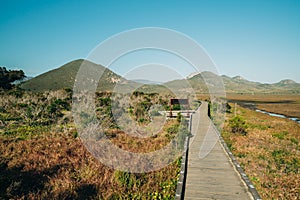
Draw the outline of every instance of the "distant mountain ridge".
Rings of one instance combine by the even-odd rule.
[[[152,84],[156,85],[163,84],[162,82],[155,81],[143,79],[132,79],[130,80],[138,83],[147,84]]]
[[[153,91],[157,90],[161,92],[167,88],[171,88],[181,92],[188,92],[191,87],[198,93],[208,93],[207,85],[209,84],[213,85],[216,81],[222,80],[224,84],[225,90],[228,93],[253,93],[294,94],[300,94],[300,84],[292,80],[288,79],[283,80],[277,83],[269,84],[249,81],[240,76],[230,77],[225,75],[219,76],[211,72],[206,71],[199,73],[190,75],[187,79],[175,80],[160,84],[150,82],[142,79],[133,81],[131,80],[127,80],[119,75],[100,65],[83,59],[79,59],[70,62],[56,69],[52,70],[26,81],[19,86],[25,90],[36,91],[55,90],[65,88],[73,88],[74,82],[78,71],[82,64],[87,65],[98,70],[102,70],[103,74],[99,83],[98,90],[112,91],[117,83],[127,88],[136,88],[140,87],[147,92]]]
[[[298,83],[290,79],[286,79],[284,80],[279,81],[281,82],[275,83],[278,85],[285,85],[296,84]]]

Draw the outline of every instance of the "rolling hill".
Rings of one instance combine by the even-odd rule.
[[[98,87],[102,90],[112,90],[115,84],[120,82],[121,83],[128,83],[128,81],[110,70],[102,66],[83,59],[79,59],[70,62],[56,69],[47,72],[29,80],[22,83],[20,87],[26,90],[34,91],[35,92],[39,92],[47,90],[56,90],[64,88],[73,88],[73,87],[77,73],[81,65],[87,66],[104,72],[99,82]]]
[[[234,77],[230,77],[223,75],[221,77],[211,72],[203,72],[190,76],[186,79],[169,81],[169,82],[160,85],[154,84],[145,84],[127,80],[108,69],[102,66],[86,60],[80,59],[70,62],[58,68],[45,73],[26,81],[20,85],[21,88],[32,91],[37,92],[48,90],[55,90],[63,88],[73,88],[74,82],[78,71],[83,62],[85,66],[88,66],[98,70],[102,70],[103,74],[98,85],[98,91],[112,91],[116,84],[119,86],[123,87],[122,90],[137,88],[137,90],[145,92],[167,92],[168,88],[174,90],[181,92],[188,92],[192,89],[198,93],[208,93],[207,85],[214,85],[214,82],[222,80],[224,84],[227,93],[246,93],[255,94],[259,93],[280,94],[300,94],[300,84],[288,79],[272,84],[268,84],[249,81],[239,76]]]
[[[219,76],[211,72],[202,72],[192,76],[185,80],[176,80],[165,83],[166,86],[174,88],[178,87],[178,90],[187,91],[186,80],[196,92],[201,93],[207,93],[208,91],[207,85],[211,85],[216,81],[222,80],[225,88],[226,93],[232,93],[259,94],[263,93],[272,94],[300,94],[300,84],[292,80],[283,80],[277,83],[269,84],[262,83],[249,81],[239,76],[233,77],[232,78],[225,75]]]

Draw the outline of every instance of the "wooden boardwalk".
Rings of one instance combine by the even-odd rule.
[[[204,101],[197,112],[193,114],[191,131],[194,136],[191,138],[189,147],[186,183],[184,199],[226,199],[231,200],[240,199],[244,200],[253,199],[247,188],[246,184],[242,180],[241,178],[219,140],[219,136],[207,114],[208,105]]]

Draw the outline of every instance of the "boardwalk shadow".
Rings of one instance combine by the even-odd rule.
[[[0,165],[0,199],[8,199],[23,198],[29,195],[33,194],[33,198],[36,193],[39,197],[43,190],[47,189],[45,185],[61,168],[66,168],[71,167],[67,164],[57,165],[46,169],[42,171],[29,170],[27,171],[23,170],[25,166],[8,167],[7,163],[3,162]],[[95,185],[91,184],[84,184],[75,188],[75,193],[72,191],[65,191],[59,194],[54,195],[60,197],[64,199],[92,199],[96,198],[97,194],[97,190]]]
[[[30,193],[34,193],[44,188],[44,184],[48,181],[47,175],[50,176],[60,167],[56,166],[41,173],[41,172],[31,170],[27,171],[23,171],[23,166],[22,165],[13,167],[9,167],[8,168],[7,163],[1,163],[0,166],[1,175],[0,176],[0,197],[2,198],[6,198],[19,197],[24,196]]]

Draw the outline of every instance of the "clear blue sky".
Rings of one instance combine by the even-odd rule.
[[[95,1],[43,0],[0,0],[0,65],[12,69],[20,68],[24,70],[27,75],[37,75],[78,58],[85,58],[92,49],[102,41],[111,36],[125,30],[142,27],[161,27],[173,29],[188,35],[194,39],[205,48],[217,65],[220,73],[231,76],[240,75],[249,80],[264,82],[277,82],[288,77],[300,83],[300,0],[245,0],[241,1],[223,0],[198,0],[192,1],[160,0],[130,0],[126,1],[104,0]]]

